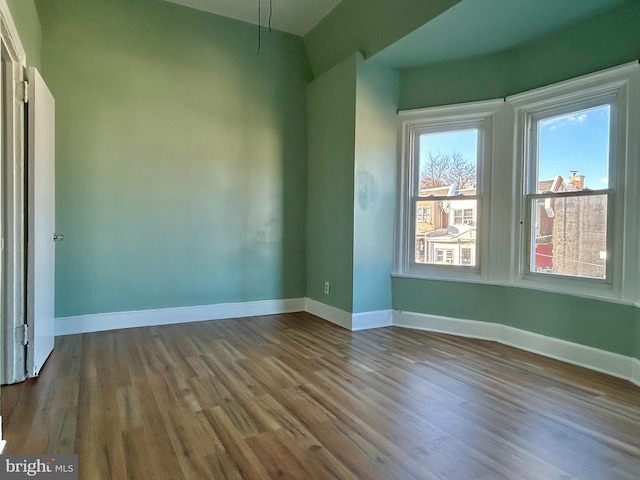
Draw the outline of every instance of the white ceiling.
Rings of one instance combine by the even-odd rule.
[[[342,0],[272,0],[272,14],[271,25],[273,29],[291,33],[302,36],[309,32],[318,22]],[[173,3],[255,24],[258,24],[258,1],[261,5],[261,24],[264,26],[268,25],[270,4],[269,0],[165,0]]]

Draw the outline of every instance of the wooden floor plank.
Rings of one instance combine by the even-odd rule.
[[[38,378],[2,388],[3,430],[7,443],[4,453],[78,453],[81,479],[229,479],[452,480],[465,479],[518,480],[575,479],[638,480],[640,469],[640,389],[631,383],[496,343],[394,327],[358,332],[347,331],[304,312],[93,333],[56,338],[56,347]]]

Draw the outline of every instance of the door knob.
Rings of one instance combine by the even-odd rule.
[[[56,241],[63,241],[64,239],[64,235],[62,234],[55,234],[54,232],[53,236],[53,240]]]

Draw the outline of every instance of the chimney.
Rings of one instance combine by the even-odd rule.
[[[578,190],[583,190],[584,188],[584,180],[585,176],[583,175],[577,175],[577,171],[570,171],[571,174],[568,180],[570,185],[572,185]]]

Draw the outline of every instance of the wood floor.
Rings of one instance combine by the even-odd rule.
[[[614,378],[489,342],[397,328],[349,332],[305,313],[123,330],[61,337],[38,379],[1,388],[6,453],[78,453],[80,479],[356,479],[360,480],[419,479],[590,479],[607,480],[640,478],[640,388]]]

